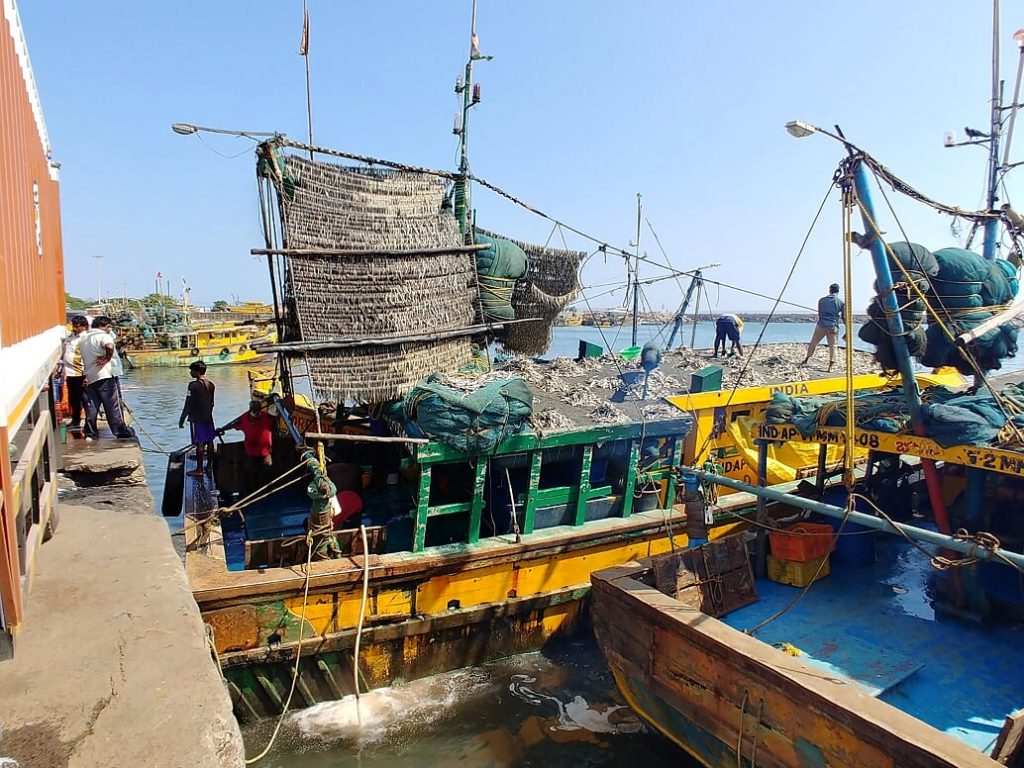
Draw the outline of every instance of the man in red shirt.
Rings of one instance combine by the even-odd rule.
[[[238,419],[234,428],[243,432],[244,436],[245,468],[245,493],[249,494],[267,484],[271,479],[272,459],[271,455],[273,430],[275,425],[275,418],[262,409],[260,401],[252,400],[250,404],[249,410]]]

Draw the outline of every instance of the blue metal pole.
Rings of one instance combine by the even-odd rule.
[[[1008,561],[1019,568],[1024,568],[1024,555],[1000,548],[991,551],[970,541],[959,539],[931,530],[898,523],[890,523],[884,519],[873,515],[852,511],[848,513],[845,509],[773,489],[754,486],[726,477],[696,469],[687,469],[703,481],[708,481],[780,503],[804,509],[837,519],[847,518],[849,522],[891,534],[905,534],[916,541],[932,544],[972,557],[999,562]]]
[[[884,241],[877,227],[877,218],[871,198],[867,172],[863,158],[856,158],[854,174],[855,190],[861,206],[862,219],[869,238],[873,264],[875,269],[878,294],[887,318],[887,323],[901,375],[904,397],[915,434],[926,435],[922,418],[920,392],[904,334],[905,330],[899,310],[899,305],[893,290],[893,281]],[[934,460],[921,459],[932,512],[937,526],[942,533],[949,533],[951,529],[942,496],[940,480]]]
[[[897,300],[893,290],[893,280],[884,242],[877,228],[877,218],[872,201],[865,162],[858,157],[855,161],[854,182],[857,196],[860,202],[862,220],[867,234],[870,239],[870,249],[876,274],[878,294],[887,318],[887,322],[903,384],[903,390],[912,423],[917,430],[922,425],[920,394],[905,336],[905,331]],[[847,329],[850,334],[853,329]]]

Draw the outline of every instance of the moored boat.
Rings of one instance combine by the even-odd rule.
[[[268,322],[242,322],[192,323],[162,327],[145,332],[119,331],[122,358],[129,367],[185,367],[198,360],[208,365],[247,364],[256,362],[268,356],[255,350],[253,345],[273,343],[277,333]]]
[[[1020,622],[1024,605],[1024,541],[1019,522],[1024,459],[1019,384],[996,387],[988,375],[1017,350],[1014,302],[1021,251],[1016,217],[994,206],[1002,168],[991,164],[988,209],[971,212],[938,203],[899,179],[843,136],[795,120],[786,127],[797,138],[822,132],[841,142],[848,153],[834,177],[843,200],[845,240],[871,252],[877,294],[859,336],[875,346],[876,360],[900,374],[901,394],[855,392],[849,373],[845,396],[816,397],[778,392],[749,430],[756,452],[757,485],[698,468],[684,471],[695,510],[715,506],[700,487],[721,486],[750,494],[757,503],[728,521],[750,524],[749,530],[706,545],[593,574],[594,631],[625,697],[638,715],[707,766],[986,766],[1022,764]],[[942,212],[971,219],[985,234],[983,255],[955,247],[933,252],[918,243],[885,242],[871,198],[870,177]],[[769,447],[797,439],[817,445],[823,458],[829,445],[844,447],[842,483],[805,485],[798,494],[768,487]],[[937,386],[920,391],[914,359],[927,365],[948,364],[975,377],[976,387],[960,392]],[[1002,114],[997,100],[993,105],[992,158],[997,156]],[[997,257],[998,227],[1005,222],[1011,250],[1007,259]],[[860,447],[869,455],[864,477],[855,475],[853,458]],[[849,327],[850,251],[843,251]],[[852,232],[853,212],[859,211],[866,235]]]
[[[523,359],[546,351],[554,319],[577,294],[583,253],[521,243],[477,228],[467,196],[471,175],[429,169],[328,149],[273,135],[257,147],[266,246],[252,251],[268,260],[281,338],[258,349],[278,356],[278,368],[258,394],[275,412],[273,479],[253,485],[245,478],[242,443],[221,444],[213,480],[183,475],[190,458],[181,453],[171,460],[186,498],[186,564],[196,599],[208,624],[240,718],[248,719],[538,646],[581,623],[591,571],[686,545],[674,486],[692,419],[661,397],[693,390],[693,366],[673,369],[671,355],[651,370],[643,347],[629,365],[619,356],[528,364]],[[495,343],[520,356],[501,369],[488,370],[481,353]],[[315,397],[302,407],[297,382],[305,379]],[[730,402],[684,407],[724,414]],[[471,65],[459,87],[471,106]],[[176,123],[174,131],[189,135],[203,129]],[[794,381],[790,372],[767,386]]]

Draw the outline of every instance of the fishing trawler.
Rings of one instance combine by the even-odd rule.
[[[241,364],[258,362],[266,356],[252,349],[255,344],[271,343],[277,338],[270,312],[263,311],[264,306],[256,302],[222,313],[214,313],[214,319],[197,319],[185,299],[180,305],[169,301],[153,306],[125,301],[118,305],[111,304],[103,309],[114,321],[121,356],[128,368],[159,367],[186,367],[199,360],[208,365]]]
[[[154,367],[186,367],[197,360],[209,365],[252,364],[268,356],[255,350],[254,345],[273,342],[277,334],[268,322],[258,323],[242,321],[237,322],[203,323],[152,329],[126,334],[119,330],[119,340],[124,344],[120,351],[125,364],[131,368]]]
[[[1018,766],[1024,758],[1020,706],[1024,676],[1016,657],[1022,642],[1024,543],[1019,517],[1024,461],[1020,384],[994,385],[987,376],[1016,351],[1019,308],[1008,308],[1017,294],[1021,253],[1019,217],[995,204],[1002,169],[995,160],[1004,117],[997,98],[993,107],[988,208],[974,213],[943,205],[915,190],[841,135],[796,120],[786,127],[797,138],[820,132],[837,140],[849,152],[834,177],[843,197],[845,239],[871,252],[877,291],[862,337],[876,345],[876,359],[902,376],[902,395],[848,392],[844,396],[815,398],[778,393],[751,431],[757,442],[757,483],[746,483],[698,468],[682,472],[688,508],[741,529],[715,542],[595,573],[592,593],[595,634],[624,696],[640,717],[707,766]],[[964,217],[984,231],[984,255],[955,247],[933,252],[919,244],[886,242],[872,200],[871,178],[943,213]],[[806,484],[799,495],[768,487],[769,450],[793,439],[844,447],[847,458],[841,484]],[[975,377],[978,391],[920,390],[913,375],[915,358],[928,364],[940,359]],[[750,494],[750,508],[719,517],[706,491],[719,485]],[[858,446],[869,451],[868,470],[858,479],[850,460]],[[1012,246],[1007,260],[996,256],[1001,224]],[[853,233],[850,221],[858,211],[866,234]],[[846,283],[850,280],[850,246],[844,252]]]
[[[584,615],[591,571],[684,547],[683,510],[675,505],[679,466],[722,446],[724,427],[753,401],[724,395],[716,377],[641,348],[631,363],[616,354],[530,363],[549,347],[554,319],[577,296],[583,252],[527,244],[481,229],[473,219],[470,195],[474,181],[464,160],[469,111],[479,98],[471,82],[477,51],[474,28],[470,58],[458,87],[464,99],[459,127],[462,159],[458,172],[440,171],[315,146],[276,134],[262,135],[256,156],[266,242],[251,252],[268,260],[279,340],[256,348],[278,358],[274,371],[253,381],[253,395],[274,417],[271,481],[251,483],[242,442],[223,443],[212,479],[193,470],[191,447],[171,456],[163,511],[175,516],[185,504],[185,567],[240,718],[246,721],[381,686],[540,647],[551,638],[577,629]],[[773,390],[796,380],[790,369],[748,396],[767,404]],[[492,342],[516,356],[502,368],[490,371],[485,355]],[[834,392],[846,379],[808,374],[806,386]],[[890,378],[874,373],[856,379],[864,387],[885,388]],[[690,411],[698,412],[707,432],[694,439]],[[682,393],[691,399],[673,407],[662,396]],[[175,123],[176,133],[189,135],[205,129]]]

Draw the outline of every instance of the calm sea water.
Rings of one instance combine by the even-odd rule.
[[[624,705],[607,668],[592,639],[582,638],[535,654],[527,654],[364,696],[357,711],[352,701],[331,703],[288,716],[273,752],[258,765],[268,768],[416,767],[489,768],[607,768],[642,764],[647,768],[691,768],[696,765],[660,735],[646,731]],[[147,475],[158,505],[162,495],[167,451],[189,443],[186,431],[176,428],[189,378],[185,369],[144,369],[126,373],[123,394],[133,412],[145,454]],[[248,402],[248,379],[244,366],[212,367],[208,375],[217,384],[216,422],[225,424],[244,410]],[[630,345],[630,328],[556,328],[549,356],[574,356],[580,339],[617,350]],[[808,341],[812,323],[778,323],[766,327],[763,342]],[[248,754],[257,754],[266,744],[274,723],[266,722],[245,730]],[[638,330],[638,343],[667,340],[668,329],[642,325]],[[696,332],[696,347],[710,347],[714,334],[713,323],[700,323]],[[764,326],[747,322],[742,339],[751,346]],[[1015,359],[1004,364],[1004,371],[1024,370],[1024,361]],[[170,519],[169,526],[178,528],[182,521]],[[689,345],[690,329],[685,328],[684,339]]]

